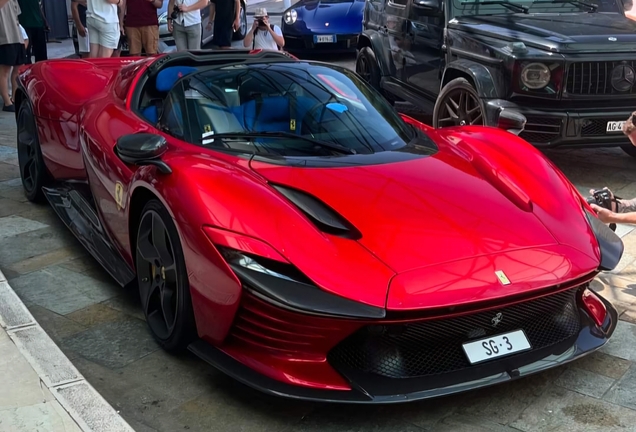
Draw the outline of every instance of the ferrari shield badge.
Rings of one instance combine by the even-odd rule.
[[[510,281],[504,272],[500,270],[496,270],[495,273],[502,285],[508,285],[511,283]]]
[[[290,122],[290,129],[291,131],[295,131],[296,129],[296,121],[295,119],[291,119]]]
[[[117,205],[117,209],[120,210],[123,208],[123,186],[121,182],[117,182],[115,186],[115,200]]]

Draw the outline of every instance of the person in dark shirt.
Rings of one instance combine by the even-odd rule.
[[[240,0],[211,0],[209,8],[209,21],[207,27],[208,32],[212,27],[212,22],[214,22],[214,31],[212,44],[222,49],[227,49],[231,48],[233,32],[239,28],[240,22]]]
[[[153,55],[158,53],[159,29],[157,10],[163,6],[163,0],[127,0],[124,14],[124,22],[125,32],[129,46],[129,52],[131,56],[140,56],[143,48],[146,55]]]
[[[49,30],[49,26],[40,4],[39,0],[18,0],[19,5],[22,13],[19,16],[19,22],[24,28],[28,36],[30,42],[27,51],[27,60],[28,64],[32,63],[31,57],[35,56],[35,62],[48,60],[46,34]]]
[[[72,0],[71,6],[72,14],[76,29],[78,41],[78,49],[81,57],[84,58],[89,57],[90,53],[90,46],[88,32],[86,25],[86,20],[87,0]]]

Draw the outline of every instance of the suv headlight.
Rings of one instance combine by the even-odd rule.
[[[529,63],[521,69],[520,79],[523,85],[530,89],[535,90],[541,89],[545,87],[550,83],[551,75],[550,69],[544,63]]]
[[[297,19],[297,14],[296,10],[286,11],[284,18],[286,24],[290,25],[295,23]]]
[[[163,25],[167,24],[167,21],[168,15],[166,11],[159,16],[158,21],[159,25]]]

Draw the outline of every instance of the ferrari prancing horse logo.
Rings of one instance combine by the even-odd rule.
[[[121,182],[117,182],[115,186],[115,199],[117,206],[118,210],[121,210],[123,207],[123,200],[124,202],[123,195],[123,185]]]
[[[511,283],[510,281],[504,272],[500,270],[496,270],[495,273],[502,285],[508,285]]]

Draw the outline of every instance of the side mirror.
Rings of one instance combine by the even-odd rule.
[[[511,133],[518,135],[524,130],[527,120],[525,116],[515,111],[503,109],[499,112],[499,117],[497,127],[506,130]]]
[[[140,133],[138,134],[132,134],[123,136],[118,139],[116,145],[116,152],[119,158],[126,163],[140,166],[147,165],[154,165],[164,174],[172,174],[171,168],[159,158],[167,151],[168,144],[165,138],[159,135],[147,133]]]
[[[412,6],[417,14],[423,16],[437,16],[441,14],[441,5],[439,0],[413,0]]]

